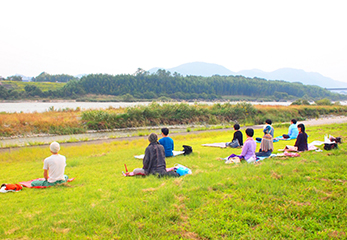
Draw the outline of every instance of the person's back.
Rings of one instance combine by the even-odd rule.
[[[241,156],[248,162],[250,162],[255,161],[256,157],[255,153],[256,147],[256,143],[254,139],[253,140],[254,131],[252,128],[247,128],[246,131],[245,130],[247,138],[242,148]]]
[[[237,130],[234,132],[233,140],[238,140],[240,146],[243,146],[243,136],[241,131]]]
[[[47,181],[51,183],[53,183],[60,180],[64,180],[64,173],[66,164],[66,160],[65,156],[58,154],[54,154],[56,155],[52,155],[44,160],[44,169],[48,169],[49,173],[49,177]]]
[[[296,119],[292,119],[290,123],[292,124],[290,125],[288,130],[288,134],[282,134],[283,138],[288,139],[288,138],[291,139],[296,139],[298,135],[299,132],[298,131],[296,123],[297,123]]]
[[[34,187],[41,186],[52,186],[66,182],[68,180],[68,176],[63,174],[65,170],[66,164],[66,157],[62,155],[58,154],[60,147],[59,143],[53,141],[50,145],[50,150],[52,154],[49,158],[48,156],[44,161],[44,165],[43,167],[44,171],[44,175],[45,181],[41,180],[33,181],[30,185]]]
[[[145,170],[145,174],[147,175],[149,174],[153,174],[157,173],[162,174],[166,173],[166,167],[165,154],[164,147],[156,142],[151,142],[148,146],[145,151],[145,155],[143,161],[143,169]]]
[[[169,137],[164,137],[160,139],[159,142],[164,148],[165,152],[165,156],[168,157],[173,156],[173,152],[172,152],[174,148],[174,144],[173,140]]]
[[[291,124],[289,128],[288,133],[290,139],[294,139],[297,138],[297,137],[299,133],[297,127],[297,125],[295,124]]]
[[[266,126],[270,126],[271,128],[270,132],[269,133],[272,137],[273,139],[274,137],[274,129],[272,125],[272,120],[270,119],[268,119],[265,121],[266,125],[264,127],[265,130]]]
[[[161,130],[163,139],[162,137],[159,141],[159,143],[164,147],[165,151],[165,155],[166,157],[170,157],[173,156],[174,144],[173,139],[169,137],[168,138],[169,130],[168,128],[162,128]]]

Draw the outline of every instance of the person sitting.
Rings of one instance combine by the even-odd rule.
[[[267,126],[270,126],[271,129],[269,133],[272,137],[273,139],[274,137],[274,128],[270,125],[272,124],[272,120],[270,119],[266,119],[265,124],[263,128],[263,132],[264,130]],[[256,141],[261,142],[262,140],[262,138],[256,138]]]
[[[288,138],[291,139],[296,139],[299,133],[298,130],[296,123],[297,123],[296,119],[292,119],[291,121],[291,125],[290,125],[288,130],[288,134],[283,134],[283,138],[288,139]]]
[[[137,168],[133,171],[135,175],[146,175],[153,174],[166,175],[167,171],[166,170],[165,151],[163,146],[157,141],[158,139],[157,135],[155,133],[151,133],[148,138],[150,144],[147,146],[143,160],[143,167],[141,168]]]
[[[267,126],[266,126],[264,130],[263,129],[264,134],[263,138],[262,138],[259,152],[256,153],[256,156],[259,157],[267,157],[271,155],[273,150],[273,138],[270,134],[271,130],[271,126],[269,125]]]
[[[308,145],[307,140],[308,136],[305,131],[305,127],[304,124],[299,124],[297,128],[299,133],[298,135],[295,143],[294,146],[287,146],[285,147],[285,151],[298,151],[300,152],[309,150],[308,149]]]
[[[242,132],[238,129],[240,129],[240,125],[238,124],[234,124],[234,130],[235,130],[232,141],[230,143],[226,143],[227,148],[228,146],[233,148],[242,147],[243,145],[243,137]]]
[[[240,160],[243,159],[247,161],[249,163],[255,162],[256,160],[255,149],[256,151],[256,143],[254,139],[253,140],[254,130],[251,128],[247,128],[245,131],[247,138],[242,148],[242,151],[240,155],[231,154],[228,158],[229,159],[234,157],[238,157]]]
[[[66,157],[57,153],[60,151],[60,146],[58,142],[52,142],[50,145],[50,150],[52,154],[52,155],[44,160],[44,165],[43,167],[44,171],[44,175],[43,173],[45,180],[43,181],[40,180],[31,182],[31,186],[53,186],[57,184],[61,184],[66,182],[68,180],[68,176],[63,174],[65,170],[66,164]]]
[[[270,126],[271,128],[270,132],[269,133],[272,137],[273,139],[274,137],[274,129],[272,125],[272,120],[270,119],[266,119],[265,123],[266,123],[264,127],[265,130],[265,127]]]
[[[170,157],[173,156],[174,144],[172,138],[168,137],[169,131],[169,129],[167,128],[163,128],[162,127],[161,132],[163,138],[160,139],[159,142],[164,148],[165,150],[165,155],[166,157]]]

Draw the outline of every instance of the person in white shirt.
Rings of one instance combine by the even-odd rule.
[[[31,186],[52,186],[66,182],[68,180],[68,176],[64,174],[66,163],[66,157],[57,153],[60,151],[60,146],[58,142],[52,142],[50,145],[50,150],[52,154],[52,155],[44,160],[44,167],[43,165],[44,172],[44,176],[45,180],[41,181],[41,180],[31,182]]]

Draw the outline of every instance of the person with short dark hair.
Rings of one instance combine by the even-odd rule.
[[[273,137],[271,138],[274,138],[274,129],[271,124],[272,124],[272,120],[270,119],[266,119],[265,124],[263,128],[263,132],[267,126],[270,126],[270,130],[269,134]],[[258,137],[257,136],[256,141],[261,142],[262,140],[262,138]]]
[[[234,130],[235,130],[232,141],[230,143],[226,143],[226,147],[227,146],[234,148],[241,147],[243,146],[243,137],[242,132],[238,129],[240,129],[240,125],[236,123],[235,125],[234,123]]]
[[[173,156],[174,144],[174,142],[172,138],[168,137],[169,133],[169,129],[165,127],[161,129],[162,137],[164,137],[160,139],[159,142],[164,148],[165,150],[165,155],[166,157],[170,157]]]
[[[288,138],[291,139],[296,139],[299,133],[298,130],[296,123],[297,123],[296,119],[292,119],[291,121],[291,125],[290,125],[288,130],[288,134],[283,134],[283,138],[288,139]]]
[[[264,130],[266,126],[270,126],[271,128],[270,132],[269,133],[272,137],[273,139],[274,137],[274,129],[272,125],[272,120],[270,119],[266,119],[266,122],[265,120],[266,125],[264,126]]]
[[[253,140],[254,130],[251,128],[247,128],[245,131],[247,138],[243,145],[241,154],[239,155],[232,154],[227,158],[229,159],[233,157],[239,157],[240,160],[243,159],[247,161],[249,163],[255,162],[256,160],[255,149],[256,151],[256,143],[254,139]]]
[[[141,168],[137,168],[133,171],[135,175],[144,175],[155,174],[164,175],[168,172],[166,170],[165,151],[163,146],[159,144],[157,135],[155,133],[151,133],[148,137],[148,140],[150,143],[147,148],[146,147],[145,154],[143,160],[143,167]]]

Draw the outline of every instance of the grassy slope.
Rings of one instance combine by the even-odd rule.
[[[30,82],[12,81],[2,81],[3,86],[4,86],[9,89],[13,89],[19,91],[24,91],[25,86],[29,85],[33,85],[44,91],[52,90],[53,91],[62,88],[66,83],[45,82]]]
[[[277,158],[264,160],[261,164],[253,165],[245,163],[238,165],[226,165],[217,157],[225,157],[232,153],[240,153],[240,149],[224,149],[201,147],[202,143],[230,141],[233,131],[204,133],[175,137],[175,150],[181,150],[182,143],[193,146],[194,153],[188,156],[181,156],[167,159],[168,168],[177,163],[189,166],[194,174],[179,178],[159,179],[153,176],[126,178],[121,175],[125,162],[130,170],[141,165],[141,161],[134,159],[134,155],[143,153],[148,143],[144,140],[95,145],[87,145],[76,147],[62,147],[61,154],[67,156],[66,174],[72,177],[77,177],[75,181],[66,185],[47,189],[25,189],[21,192],[1,194],[0,223],[0,238],[13,239],[178,239],[245,239],[254,238],[258,239],[283,238],[299,239],[316,238],[321,239],[346,237],[347,218],[345,208],[347,204],[346,195],[346,146],[341,144],[339,150],[303,153],[300,157],[283,159]],[[0,182],[14,183],[42,176],[42,160],[49,155],[48,149],[36,148],[25,148],[9,153],[0,154],[1,171]],[[308,128],[309,140],[323,140],[324,133],[336,136],[346,136],[347,124]],[[275,149],[283,148],[287,144],[294,145],[294,140],[275,143]],[[287,129],[276,129],[275,135],[286,133]],[[262,136],[260,130],[256,130],[256,137]]]

